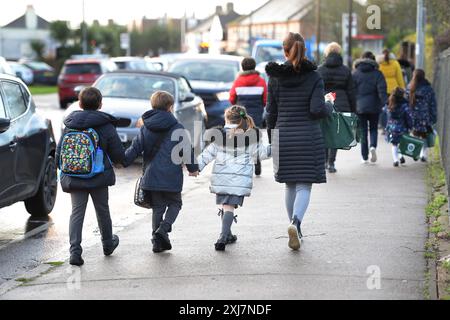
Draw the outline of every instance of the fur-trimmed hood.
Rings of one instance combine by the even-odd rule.
[[[266,67],[266,72],[268,76],[277,78],[282,77],[293,77],[311,72],[316,71],[318,67],[314,63],[308,60],[303,60],[300,68],[300,72],[296,72],[291,62],[287,62],[283,64],[279,64],[275,62],[270,62]]]
[[[356,68],[357,68],[361,65],[366,65],[362,68],[365,70],[370,69],[379,69],[379,64],[375,61],[371,59],[359,59],[355,61],[354,66]]]

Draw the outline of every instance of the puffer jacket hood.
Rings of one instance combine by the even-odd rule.
[[[75,111],[68,115],[64,121],[64,125],[69,128],[79,130],[91,128],[95,128],[110,124],[117,125],[117,119],[109,114],[99,111],[83,111]]]
[[[279,64],[275,62],[271,62],[267,64],[266,68],[266,72],[269,77],[279,78],[288,77],[297,77],[304,74],[315,71],[317,70],[317,66],[312,62],[308,60],[303,60],[300,68],[300,72],[296,72],[291,62],[287,62],[283,64]]]
[[[379,69],[379,64],[375,61],[371,59],[359,59],[355,61],[355,68],[360,70],[360,71],[365,73],[374,71]]]
[[[325,60],[324,65],[329,68],[336,68],[342,66],[343,66],[343,58],[340,54],[336,53],[333,52],[328,55]]]
[[[147,112],[142,116],[144,122],[144,126],[149,130],[153,132],[165,132],[170,130],[174,126],[179,122],[177,120],[172,113],[166,111],[158,110],[151,110]]]

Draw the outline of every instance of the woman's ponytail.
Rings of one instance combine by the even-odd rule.
[[[286,55],[289,62],[291,62],[296,72],[300,72],[301,67],[302,63],[306,58],[306,48],[304,38],[300,34],[296,33],[289,33],[283,43],[283,47]]]

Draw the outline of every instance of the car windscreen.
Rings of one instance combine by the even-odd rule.
[[[171,68],[171,72],[182,75],[190,81],[201,81],[220,82],[229,83],[234,81],[239,71],[239,64],[236,62],[223,61],[205,60],[188,60],[184,61],[180,61],[174,64]]]
[[[101,91],[104,97],[136,99],[148,100],[154,92],[161,90],[166,91],[175,96],[175,83],[171,78],[165,77],[145,75],[108,75],[98,80],[95,86]]]
[[[29,62],[25,64],[34,70],[41,71],[53,71],[53,68],[46,64],[47,63],[39,62]]]
[[[264,62],[280,61],[284,61],[285,60],[284,51],[282,47],[283,46],[262,46],[257,49],[257,50],[255,59],[257,64]]]
[[[88,63],[84,64],[69,64],[64,67],[63,73],[67,75],[92,74],[100,75],[102,72],[100,65],[96,63]]]

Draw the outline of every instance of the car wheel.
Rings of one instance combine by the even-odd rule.
[[[40,217],[49,215],[53,209],[55,204],[57,192],[57,172],[54,158],[50,156],[47,159],[44,174],[40,183],[38,193],[33,197],[25,200],[25,206],[27,211],[33,216]]]
[[[68,105],[69,104],[65,101],[60,101],[59,104],[60,104],[60,108],[63,109],[67,109]]]

